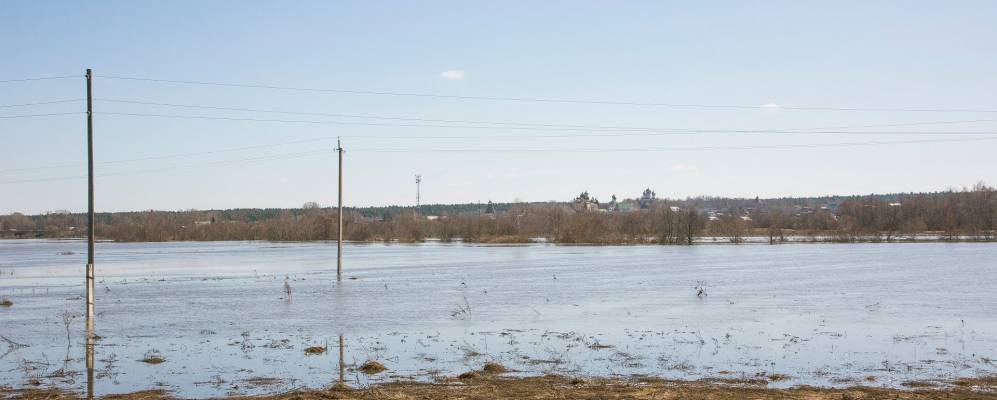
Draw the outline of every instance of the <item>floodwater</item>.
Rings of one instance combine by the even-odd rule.
[[[627,376],[638,374],[683,379],[789,376],[770,386],[814,385],[837,386],[865,385],[899,387],[906,381],[938,381],[997,373],[997,245],[982,243],[829,244],[658,246],[600,246],[420,244],[347,244],[343,282],[335,282],[335,243],[207,242],[159,243],[98,243],[94,363],[88,381],[84,313],[85,243],[78,241],[0,240],[0,293],[15,304],[0,308],[0,335],[27,348],[0,340],[0,386],[53,385],[85,393],[89,382],[97,396],[161,387],[183,397],[273,393],[302,387],[325,388],[341,378],[351,387],[392,380],[428,380],[481,368],[486,361],[498,362],[522,375],[556,373],[571,376]],[[389,370],[373,376],[356,370],[368,359],[382,362]],[[328,346],[325,354],[305,355],[308,346]],[[148,354],[166,359],[158,365],[141,362]],[[340,369],[339,336],[343,336],[343,365]]]

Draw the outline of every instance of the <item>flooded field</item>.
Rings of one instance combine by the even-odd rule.
[[[997,244],[966,243],[649,246],[496,246],[430,243],[417,245],[347,244],[344,281],[335,282],[335,243],[185,242],[177,243],[97,243],[97,309],[93,383],[96,395],[162,388],[184,397],[272,393],[303,387],[323,388],[343,379],[350,387],[400,379],[426,381],[480,369],[488,362],[500,363],[514,375],[556,374],[585,377],[611,377],[641,374],[672,379],[765,379],[778,388],[802,384],[835,387],[862,385],[891,387],[997,374]],[[0,295],[13,303],[0,309],[0,387],[55,386],[85,393],[87,382],[83,287],[86,252],[83,241],[0,241]],[[368,361],[379,361],[387,370],[369,375],[360,367]]]

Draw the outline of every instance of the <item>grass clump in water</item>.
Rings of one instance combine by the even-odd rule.
[[[155,365],[160,364],[166,361],[165,357],[163,357],[159,351],[155,349],[153,349],[146,352],[143,357],[140,361],[148,364]]]
[[[486,373],[493,374],[498,374],[508,372],[508,369],[502,365],[498,363],[492,362],[488,362],[484,364],[482,371]]]
[[[774,374],[769,374],[767,377],[769,380],[774,382],[778,381],[782,381],[790,379],[790,376],[788,375],[776,373]]]
[[[377,374],[388,369],[381,363],[377,361],[373,360],[369,360],[363,363],[359,369],[362,372],[366,374],[371,375]]]
[[[327,351],[327,347],[317,346],[312,346],[304,349],[305,354],[310,355],[316,355],[325,353]]]

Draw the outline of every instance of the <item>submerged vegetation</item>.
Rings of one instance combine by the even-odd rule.
[[[760,199],[700,197],[681,200],[649,198],[600,203],[585,192],[573,202],[467,205],[431,205],[416,207],[349,208],[345,214],[343,235],[346,240],[418,242],[431,238],[446,242],[458,240],[476,243],[526,243],[536,239],[553,243],[620,244],[691,244],[704,239],[738,244],[750,237],[763,237],[770,243],[789,241],[836,242],[917,240],[919,235],[939,240],[994,240],[997,227],[997,190],[979,183],[974,188],[948,192],[840,197]],[[153,211],[98,214],[97,237],[118,241],[243,240],[300,241],[337,239],[338,225],[336,210],[309,203],[298,209],[246,209],[207,211]],[[81,237],[85,232],[83,214],[58,213],[30,216],[15,213],[0,217],[4,237]]]
[[[163,363],[167,360],[165,358],[157,349],[153,349],[148,351],[144,354],[143,358],[138,361],[140,361],[148,364],[155,365]]]

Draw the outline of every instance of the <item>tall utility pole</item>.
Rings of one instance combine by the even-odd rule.
[[[416,206],[418,211],[420,204],[421,184],[422,178],[420,174],[416,174],[415,176],[415,180],[417,187]]]
[[[88,260],[86,270],[86,296],[87,300],[86,315],[88,326],[91,326],[92,320],[94,316],[94,235],[95,225],[94,200],[93,124],[92,97],[92,70],[87,68],[86,73],[87,109],[87,131],[88,153]]]
[[[336,150],[338,154],[338,161],[339,165],[338,170],[338,229],[337,252],[337,281],[341,281],[342,273],[343,241],[343,156],[344,150],[339,139],[337,139],[337,146]]]
[[[344,359],[344,339],[343,335],[339,335],[339,376],[338,387],[345,387],[344,372],[345,368]]]

